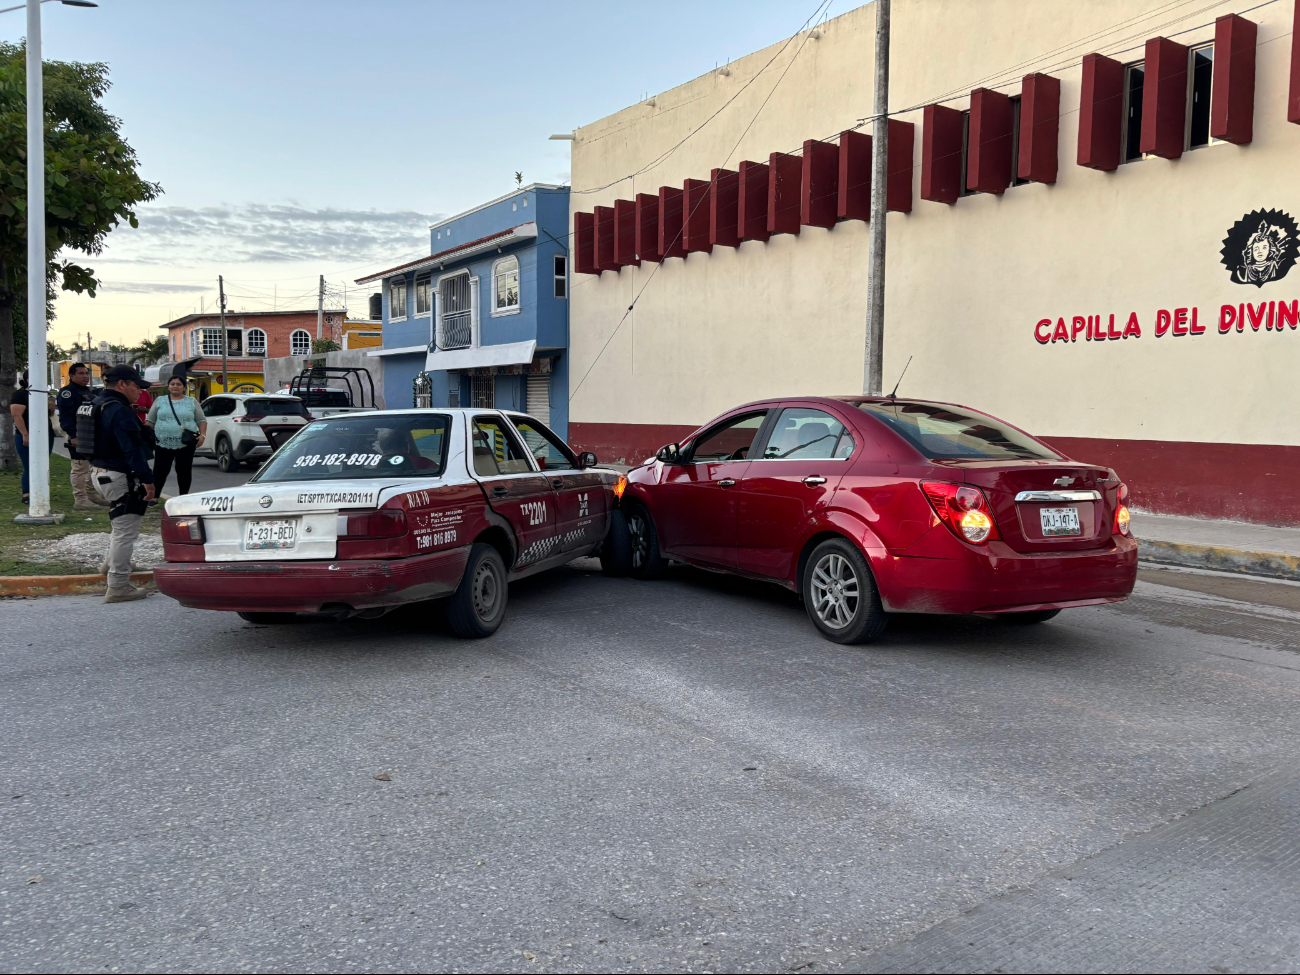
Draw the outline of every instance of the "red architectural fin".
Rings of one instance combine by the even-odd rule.
[[[685,252],[682,239],[683,221],[683,191],[674,187],[662,186],[659,191],[658,236],[658,248],[662,258],[677,257],[685,257]]]
[[[658,227],[659,197],[654,194],[643,194],[636,195],[635,232],[635,240],[636,252],[639,260],[659,262],[662,256],[659,247]]]
[[[767,229],[770,234],[798,234],[800,230],[801,188],[803,167],[801,156],[783,153],[772,153],[769,158],[767,214]]]
[[[1216,19],[1210,122],[1210,137],[1240,145],[1249,144],[1253,137],[1253,125],[1257,24],[1236,15],[1226,15]]]
[[[737,231],[740,240],[768,240],[767,220],[769,185],[769,165],[746,160],[739,163]]]
[[[1119,62],[1096,53],[1085,55],[1082,65],[1082,74],[1077,165],[1105,171],[1116,170],[1120,162],[1123,104],[1124,66]]]
[[[869,221],[872,160],[872,140],[870,135],[852,130],[846,130],[839,135],[837,218]]]
[[[892,119],[889,120],[889,140],[887,166],[888,174],[886,196],[888,211],[908,213],[912,211],[912,196],[915,136],[913,123]]]
[[[992,89],[981,88],[973,90],[970,97],[970,120],[968,141],[967,188],[973,191],[1000,194],[1009,186],[1012,172],[1012,109],[1010,97]]]
[[[1176,160],[1182,155],[1186,136],[1187,82],[1189,56],[1187,47],[1166,38],[1157,37],[1146,41],[1143,88],[1142,122],[1140,147],[1142,152]]]
[[[954,205],[961,194],[963,124],[962,111],[935,104],[923,108],[923,129],[920,197],[925,200]]]
[[[574,216],[574,228],[572,244],[573,266],[575,273],[584,274],[596,274],[594,220],[593,213],[577,212]]]
[[[831,229],[837,221],[839,152],[834,144],[817,140],[807,140],[803,143],[800,219],[801,224]]]
[[[682,217],[683,232],[682,236],[684,250],[689,253],[698,251],[709,252],[712,248],[710,241],[710,198],[711,182],[707,180],[686,179],[683,186]]]
[[[739,176],[736,171],[714,168],[711,173],[712,189],[709,206],[709,241],[712,246],[737,247],[740,241],[738,230]]]
[[[617,269],[614,259],[614,218],[615,212],[612,207],[596,206],[594,210],[595,234],[595,264],[597,272]]]
[[[616,200],[614,206],[614,248],[613,259],[616,266],[638,266],[640,261],[637,255],[636,242],[636,203],[628,200]]]
[[[1058,152],[1060,89],[1060,80],[1047,74],[1036,73],[1025,76],[1022,82],[1021,110],[1017,172],[1019,178],[1049,184],[1056,182],[1058,166]]]

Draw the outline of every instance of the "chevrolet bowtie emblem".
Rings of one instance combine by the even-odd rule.
[[[1054,485],[1062,487],[1066,487],[1070,485],[1074,482],[1074,477],[1063,476],[1054,480]]]

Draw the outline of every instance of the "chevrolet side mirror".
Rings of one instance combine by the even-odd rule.
[[[577,458],[579,468],[583,469],[596,466],[598,462],[597,456],[592,452],[586,451],[580,453]]]
[[[657,460],[664,463],[677,463],[680,459],[680,444],[673,443],[660,448],[656,455]]]

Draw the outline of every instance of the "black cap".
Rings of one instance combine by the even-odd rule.
[[[107,370],[103,375],[103,379],[106,385],[113,385],[121,381],[130,381],[142,389],[147,389],[150,383],[139,374],[134,367],[127,365],[116,365]]]

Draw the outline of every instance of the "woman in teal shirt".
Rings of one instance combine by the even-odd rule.
[[[174,463],[181,496],[190,492],[192,478],[192,465],[195,449],[204,442],[207,428],[206,418],[198,401],[187,395],[185,380],[174,376],[167,384],[168,395],[155,400],[147,414],[146,424],[154,430],[156,439],[154,469],[154,479],[156,492],[160,495]]]

